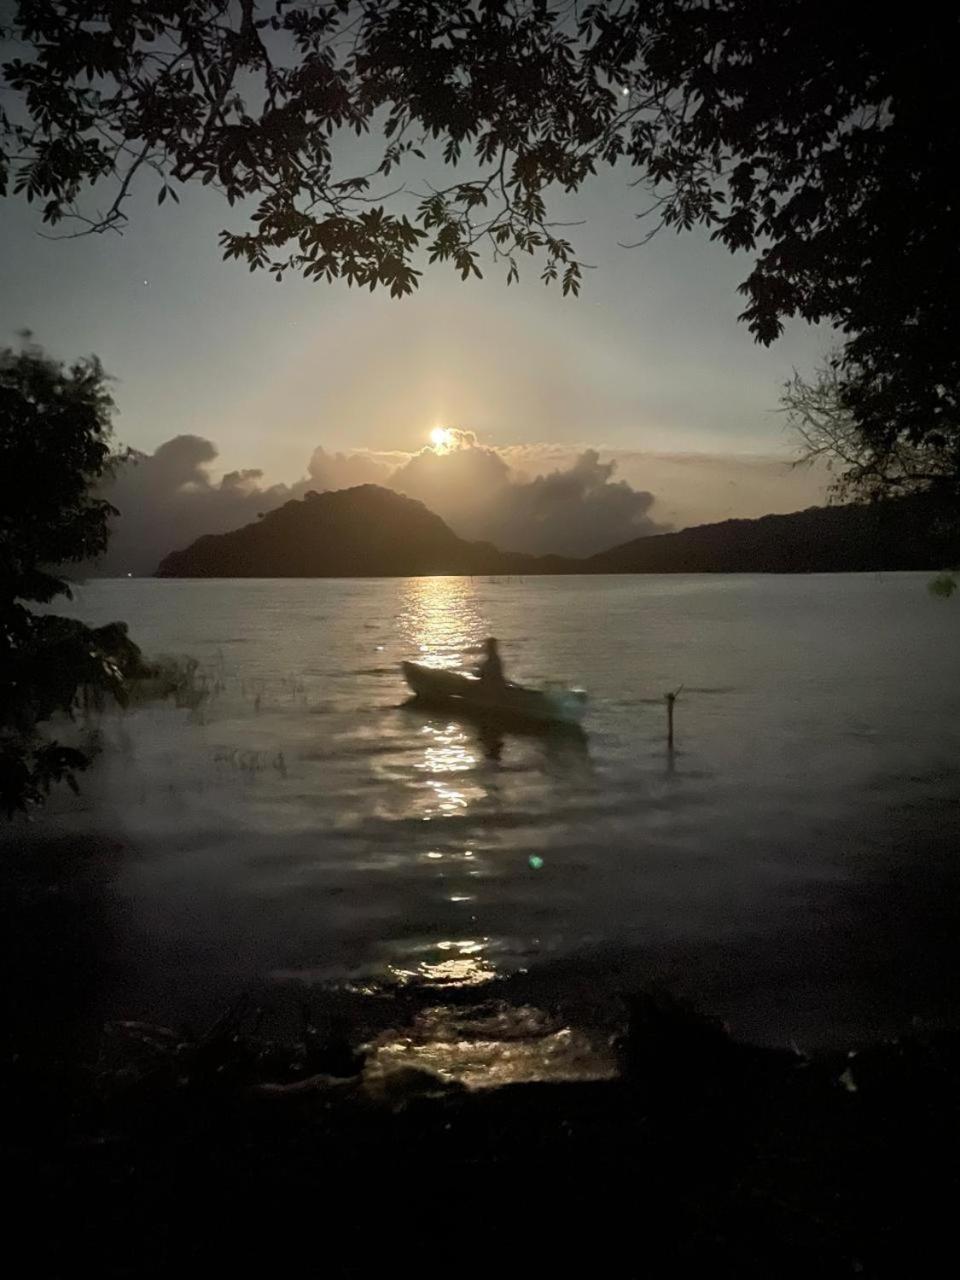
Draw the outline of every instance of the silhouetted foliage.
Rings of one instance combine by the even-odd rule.
[[[928,438],[914,443],[901,434],[883,440],[864,433],[846,400],[843,379],[836,359],[825,361],[810,380],[796,372],[785,385],[780,401],[788,426],[800,442],[799,464],[822,462],[832,474],[831,491],[835,498],[867,501],[890,496],[922,493],[931,490],[936,493],[949,484],[951,465],[944,451]]]
[[[111,467],[111,400],[100,363],[92,357],[65,368],[28,342],[21,351],[0,350],[0,810],[8,813],[38,804],[54,782],[63,781],[75,787],[75,773],[89,765],[90,752],[43,738],[40,726],[60,714],[72,715],[80,699],[125,698],[125,678],[145,672],[140,655],[121,622],[93,630],[77,620],[29,609],[70,593],[66,580],[52,567],[83,560],[103,552],[107,538],[107,521],[114,508],[91,492]]]
[[[930,535],[919,543],[930,551],[937,545],[954,556],[960,554],[960,513],[951,491],[953,465],[944,450],[928,437],[914,443],[902,433],[881,440],[864,431],[847,403],[837,360],[824,362],[811,381],[796,373],[785,386],[780,400],[789,426],[802,444],[798,464],[822,462],[832,474],[831,492],[835,498],[873,501],[895,495],[921,495],[927,498],[925,516]],[[943,572],[929,584],[931,594],[948,598],[957,588],[957,572]],[[915,531],[905,537],[903,549],[912,554],[918,549]],[[877,547],[881,560],[891,564],[891,550]],[[900,536],[895,521],[886,533],[896,541]],[[877,520],[878,532],[885,522]]]
[[[583,265],[547,206],[609,164],[637,172],[650,229],[705,227],[729,250],[753,253],[743,317],[759,342],[774,341],[788,317],[831,321],[847,336],[840,367],[842,398],[867,442],[883,452],[896,439],[940,453],[945,486],[955,498],[960,477],[960,355],[955,314],[960,272],[954,133],[960,97],[957,18],[949,6],[915,5],[906,16],[857,0],[840,7],[822,0],[643,0],[599,0],[579,6],[564,0],[345,0],[327,4],[209,0],[20,0],[11,28],[21,45],[2,70],[13,97],[0,122],[0,186],[40,202],[51,225],[71,216],[85,229],[119,228],[134,179],[152,173],[160,203],[191,179],[218,188],[230,203],[250,200],[251,229],[222,232],[224,253],[281,277],[287,270],[405,294],[417,286],[422,260],[451,262],[464,279],[481,274],[479,248],[485,241],[512,281],[527,254],[540,259],[543,279],[576,294]],[[338,134],[383,134],[370,173],[347,169]],[[82,213],[76,201],[104,179],[113,183],[104,213]],[[424,166],[416,188],[407,187],[403,174],[417,160]],[[452,181],[438,189],[426,179],[446,165]]]

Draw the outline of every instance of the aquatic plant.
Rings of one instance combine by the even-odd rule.
[[[944,598],[949,598],[956,592],[959,585],[960,570],[942,572],[928,583],[928,589],[931,595]]]

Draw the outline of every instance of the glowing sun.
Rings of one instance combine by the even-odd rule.
[[[452,447],[454,443],[454,437],[453,432],[448,429],[440,427],[434,427],[430,433],[430,439],[433,446],[438,449],[447,449]]]

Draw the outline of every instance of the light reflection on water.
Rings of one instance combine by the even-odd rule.
[[[467,939],[458,940],[441,939],[427,949],[430,953],[439,953],[442,958],[424,960],[412,967],[391,966],[392,975],[401,982],[426,982],[445,987],[467,987],[487,983],[497,975],[491,956],[484,955],[489,946],[489,939]]]
[[[500,1001],[466,1009],[437,1006],[419,1013],[409,1028],[384,1034],[373,1043],[365,1074],[369,1084],[406,1068],[428,1072],[442,1080],[475,1089],[533,1080],[550,1081],[597,1079],[614,1075],[615,1067],[610,1047],[572,1028],[557,1024],[541,1010],[528,1006],[511,1007]]]
[[[785,1028],[848,1016],[825,1008],[825,983],[857,981],[840,933],[922,981],[924,957],[899,964],[895,938],[876,947],[856,895],[904,863],[916,894],[952,901],[929,868],[948,868],[949,822],[924,818],[958,795],[956,762],[960,755],[960,656],[956,608],[926,596],[924,574],[820,578],[546,579],[492,583],[450,578],[345,582],[97,582],[78,590],[76,611],[96,624],[123,617],[149,652],[191,652],[211,675],[212,696],[195,710],[145,709],[103,722],[111,749],[84,781],[79,801],[62,795],[34,829],[105,832],[125,850],[111,920],[123,1014],[165,1019],[218,1006],[243,986],[274,974],[312,986],[427,981],[440,989],[480,987],[526,970],[551,972],[607,951],[641,978],[661,958],[707,956],[698,972],[737,994],[741,970],[714,958],[731,945],[756,947],[741,989],[779,991],[784,978],[764,978],[768,946],[808,964],[796,1000],[772,995],[752,1032],[782,1040]],[[403,709],[402,658],[469,668],[485,635],[499,636],[509,674],[530,682],[553,679],[589,689],[588,741],[506,735],[495,752],[469,723]],[[660,696],[683,682],[687,687],[677,706],[678,753],[666,755]],[[836,937],[827,931],[824,901],[843,913]]]
[[[424,665],[459,670],[468,669],[487,632],[472,579],[437,577],[410,580],[399,622],[412,654]],[[481,758],[476,735],[466,725],[440,717],[422,725],[423,757],[415,766],[424,777],[427,785],[413,789],[410,812],[425,822],[465,814],[471,805],[485,800],[489,789],[468,776],[476,770]],[[401,983],[413,981],[449,988],[483,986],[497,975],[492,959],[485,955],[487,940],[464,939],[459,941],[440,939],[423,950],[440,955],[436,958],[424,959],[412,966],[390,965],[390,974]],[[457,852],[427,851],[426,861],[450,863],[458,858]],[[451,894],[450,902],[477,901],[477,894]],[[459,856],[466,862],[474,859],[473,851],[465,848]],[[467,873],[479,878],[480,869],[472,866]]]
[[[441,727],[427,724],[423,726],[422,733],[426,741],[422,763],[416,766],[426,776],[426,785],[420,809],[420,815],[424,821],[439,816],[449,816],[466,810],[471,803],[485,798],[488,789],[474,782],[452,778],[451,775],[464,773],[474,768],[479,761],[467,733],[462,726],[449,723]]]
[[[477,588],[471,578],[433,577],[406,580],[403,604],[398,617],[399,629],[407,644],[407,655],[428,666],[467,669],[470,665],[470,653],[478,650],[488,631],[483,612],[477,598]]]

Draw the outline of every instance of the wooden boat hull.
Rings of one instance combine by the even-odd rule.
[[[456,704],[477,714],[493,717],[513,718],[544,724],[577,724],[585,712],[586,694],[575,690],[535,690],[508,683],[498,687],[471,675],[425,666],[411,662],[403,662],[401,666],[406,682],[414,694],[423,700]]]

